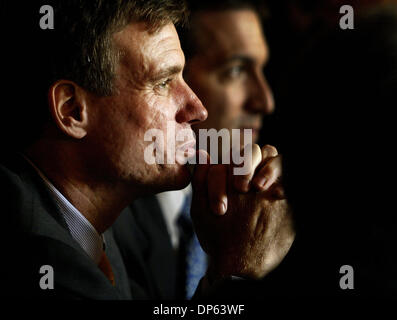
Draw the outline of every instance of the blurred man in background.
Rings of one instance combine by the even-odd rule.
[[[232,129],[241,129],[240,144],[244,145],[243,129],[252,129],[253,144],[258,140],[263,116],[271,114],[275,108],[272,92],[262,72],[269,59],[269,49],[261,25],[261,18],[265,12],[262,8],[249,1],[234,1],[203,2],[189,1],[188,6],[191,12],[190,23],[188,27],[178,30],[186,60],[184,78],[192,89],[196,92],[208,111],[208,120],[193,127],[198,138],[200,129],[226,129],[232,138]],[[121,243],[128,243],[133,234],[138,235],[141,242],[147,243],[146,248],[126,250],[125,256],[133,256],[127,251],[141,251],[140,254],[147,257],[150,276],[162,285],[152,288],[160,297],[173,298],[191,298],[207,267],[207,258],[199,244],[190,219],[191,187],[182,190],[163,193],[156,196],[137,200],[132,206],[133,214],[124,214],[116,224],[116,235]],[[266,149],[269,157],[277,157],[277,150],[269,145]],[[221,157],[222,143],[226,142],[219,139],[218,152]],[[161,258],[163,262],[160,266],[154,262]],[[147,219],[149,211],[152,219]]]

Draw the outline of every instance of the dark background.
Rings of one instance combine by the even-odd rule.
[[[275,145],[284,154],[286,188],[295,212],[298,229],[297,241],[282,265],[262,285],[252,284],[252,296],[259,298],[271,295],[299,296],[304,295],[367,296],[396,296],[397,285],[396,242],[394,235],[396,230],[395,187],[395,136],[394,110],[396,106],[395,94],[397,86],[397,19],[392,6],[371,17],[366,17],[380,1],[276,1],[267,1],[270,15],[263,24],[271,52],[270,62],[265,72],[275,95],[276,113],[265,118],[260,142]],[[16,4],[12,1],[0,1],[2,78],[0,142],[3,155],[18,147],[27,137],[31,139],[39,124],[35,120],[38,115],[46,114],[46,110],[37,106],[38,98],[45,102],[46,96],[35,97],[41,69],[51,54],[57,54],[57,48],[47,48],[45,56],[38,48],[46,46],[46,42],[52,35],[50,29],[45,37],[37,37],[40,15],[33,2]],[[343,4],[351,4],[355,10],[355,30],[341,30],[339,26],[339,7]],[[355,273],[355,290],[339,290],[339,267],[347,264],[353,266]]]

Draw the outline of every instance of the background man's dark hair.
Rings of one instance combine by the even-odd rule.
[[[44,119],[49,116],[46,110],[48,88],[54,82],[61,79],[72,80],[85,89],[99,95],[111,95],[114,89],[113,82],[115,67],[120,54],[119,50],[112,45],[112,35],[131,22],[138,21],[147,22],[149,31],[153,32],[170,22],[176,24],[185,22],[187,12],[183,1],[171,0],[116,0],[112,1],[104,0],[51,0],[44,3],[54,8],[54,30],[41,30],[39,22],[42,15],[39,11],[43,1],[30,1],[19,6],[10,1],[4,4],[1,13],[3,40],[6,45],[6,58],[2,60],[6,67],[7,91],[10,95],[9,108],[15,108],[20,116],[29,114],[29,120],[25,125],[34,124],[35,128],[30,128],[28,132],[32,130],[39,132],[36,120],[41,107],[40,119]]]
[[[178,28],[178,32],[182,46],[186,59],[188,59],[195,55],[200,49],[198,44],[199,32],[196,27],[198,22],[196,15],[200,13],[214,11],[236,10],[251,9],[258,13],[259,17],[262,19],[268,18],[268,10],[263,1],[247,0],[229,0],[209,1],[207,0],[203,1],[187,0],[186,3],[190,14],[189,23],[181,26]]]

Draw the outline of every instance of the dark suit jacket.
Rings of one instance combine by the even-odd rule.
[[[116,287],[112,285],[92,260],[72,237],[67,228],[62,216],[53,202],[46,187],[39,176],[27,161],[20,156],[12,156],[2,161],[0,167],[1,205],[2,229],[0,236],[2,247],[1,272],[2,278],[1,295],[31,298],[106,299],[112,300],[131,299],[131,294],[127,274],[118,248],[113,238],[112,229],[108,230],[105,234],[107,246],[107,254],[115,275]],[[54,273],[54,289],[42,290],[39,285],[40,279],[43,275],[38,272],[43,265],[49,265],[53,267]]]
[[[176,284],[177,256],[172,247],[170,239],[160,206],[154,195],[136,200],[130,207],[124,210],[113,226],[114,234],[117,243],[119,247],[125,263],[132,287],[131,289],[136,299],[176,299]]]

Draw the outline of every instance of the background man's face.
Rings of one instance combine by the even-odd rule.
[[[193,133],[190,127],[191,122],[206,119],[206,111],[201,103],[182,78],[182,71],[185,63],[178,36],[173,25],[169,23],[159,31],[154,33],[147,31],[144,23],[133,23],[114,35],[114,43],[122,52],[116,71],[115,83],[116,93],[109,97],[101,97],[93,96],[89,107],[91,131],[89,137],[99,160],[106,158],[105,163],[98,164],[101,173],[109,175],[108,179],[115,179],[142,186],[142,191],[160,191],[184,186],[190,181],[190,175],[187,169],[179,164],[162,165],[146,163],[144,159],[144,151],[151,142],[144,142],[145,133],[150,129],[161,129],[166,139],[167,123],[173,124],[177,135],[182,129],[190,130],[190,136],[183,142],[176,142],[176,150],[181,149],[187,141],[194,142]],[[167,140],[162,151],[167,158]]]
[[[185,76],[186,80],[208,110],[208,120],[193,127],[195,130],[201,128],[230,129],[253,129],[253,141],[257,140],[263,114],[271,113],[274,108],[272,93],[263,75],[263,68],[268,58],[268,48],[261,27],[260,20],[255,12],[249,9],[214,12],[205,12],[197,14],[194,21],[196,24],[195,33],[198,52],[186,63]],[[242,135],[239,141],[243,142]]]

